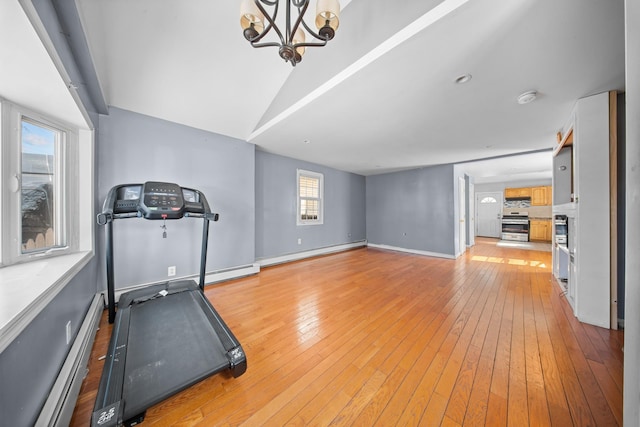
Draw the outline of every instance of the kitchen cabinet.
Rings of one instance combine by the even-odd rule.
[[[532,219],[530,222],[530,241],[551,241],[552,229],[552,224],[550,219]]]
[[[531,187],[531,206],[550,206],[552,203],[552,186],[541,186],[539,187]]]
[[[505,188],[505,198],[524,197],[531,197],[531,188],[529,187],[524,187],[522,188]]]

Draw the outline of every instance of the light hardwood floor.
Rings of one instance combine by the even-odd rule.
[[[208,287],[205,292],[242,344],[248,358],[248,371],[237,379],[223,373],[203,381],[148,410],[143,426],[286,425],[396,425],[579,426],[622,425],[623,333],[578,323],[550,273],[551,253],[498,247],[495,240],[478,238],[476,245],[456,261],[371,249],[360,249],[264,269],[259,275]],[[71,425],[86,426],[89,422],[103,363],[97,359],[105,354],[111,329],[103,316],[91,357],[89,373],[82,387]]]

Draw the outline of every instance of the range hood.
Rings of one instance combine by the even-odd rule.
[[[531,199],[531,197],[527,196],[522,196],[518,197],[506,197],[505,200],[508,201],[530,201]]]

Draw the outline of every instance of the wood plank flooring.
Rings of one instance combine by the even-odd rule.
[[[238,379],[224,373],[206,380],[149,409],[143,426],[375,425],[476,426],[622,426],[623,333],[579,323],[550,273],[551,253],[498,247],[495,240],[478,238],[474,247],[456,261],[365,248],[264,269],[259,275],[208,287],[205,292],[242,344],[248,359],[248,371]],[[98,358],[105,354],[111,330],[104,314],[91,356],[88,375],[84,381],[71,424],[84,427],[89,423],[103,362]]]

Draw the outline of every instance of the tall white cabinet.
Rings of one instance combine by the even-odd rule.
[[[554,198],[553,215],[566,215],[568,219],[568,243],[566,249],[556,245],[554,240],[554,273],[558,279],[568,275],[566,285],[559,281],[566,290],[567,299],[574,309],[574,313],[580,321],[609,329],[611,316],[610,223],[610,96],[608,92],[579,99],[562,134],[573,138],[572,144],[566,144],[554,153],[554,172],[553,176]],[[569,256],[565,267],[557,257],[566,257],[567,251]]]

